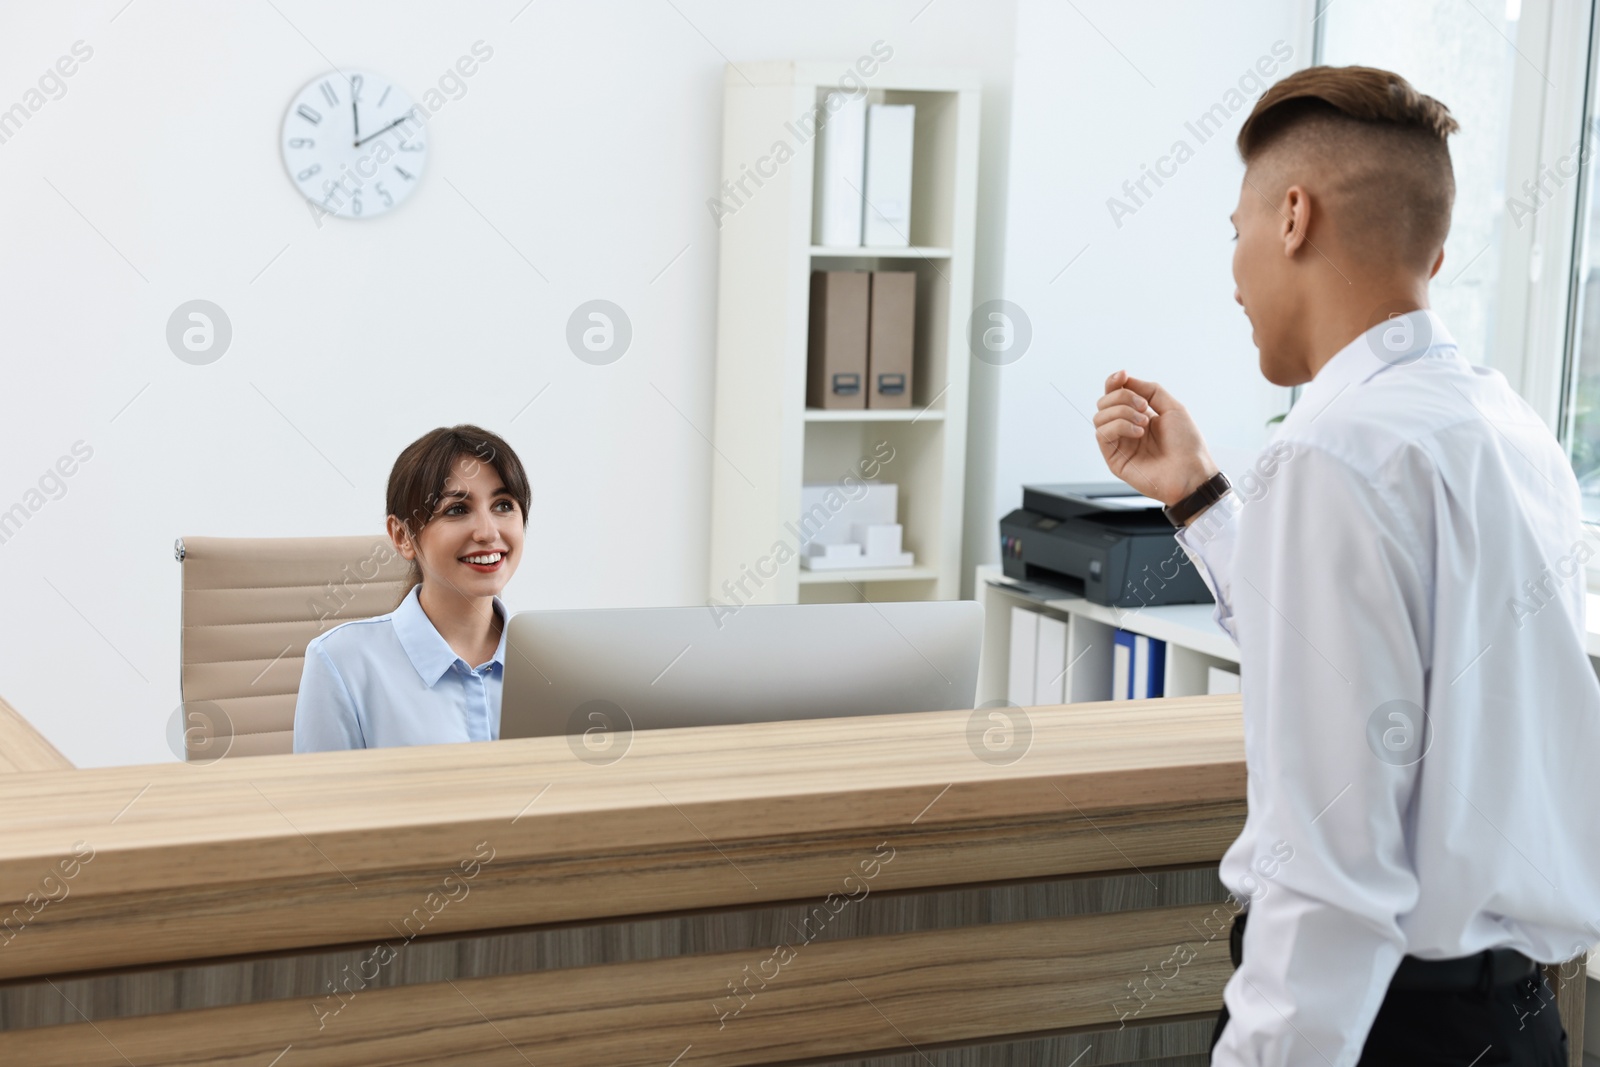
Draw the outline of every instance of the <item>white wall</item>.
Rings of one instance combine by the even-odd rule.
[[[975,65],[985,84],[976,300],[1005,297],[1028,310],[1034,347],[1012,367],[975,365],[967,558],[994,559],[995,520],[1019,501],[1021,483],[1104,476],[1085,415],[1117,365],[1165,382],[1193,409],[1227,469],[1257,448],[1285,395],[1259,378],[1245,320],[1231,300],[1229,226],[1239,175],[1229,130],[1209,143],[1118,229],[1104,206],[1280,38],[1307,63],[1310,32],[1299,0],[1219,5],[883,0],[751,5],[728,0],[496,3],[213,4],[151,0],[65,5],[0,0],[0,111],[22,100],[39,75],[82,39],[95,53],[0,149],[0,353],[8,383],[0,425],[0,511],[25,500],[45,470],[83,440],[94,454],[0,549],[0,691],[81,766],[171,759],[162,730],[178,701],[179,572],[170,552],[174,537],[366,533],[380,527],[386,472],[401,446],[434,425],[473,420],[506,434],[528,465],[536,493],[527,561],[507,593],[513,608],[696,603],[705,589],[709,433],[716,273],[714,225],[703,204],[716,185],[723,59],[850,59],[883,38],[899,63]],[[332,62],[386,70],[418,96],[480,39],[495,53],[431,122],[429,170],[412,201],[381,221],[315,223],[285,176],[276,144],[285,103]],[[581,364],[564,346],[565,321],[575,305],[600,296],[622,305],[635,327],[630,353],[608,368]],[[212,366],[184,365],[165,346],[167,316],[194,297],[218,302],[234,323],[232,348]]]
[[[974,299],[1004,298],[1020,306],[1032,321],[1033,343],[1021,360],[1001,368],[975,363],[966,551],[970,562],[995,561],[998,518],[1020,504],[1023,483],[1108,480],[1090,422],[1107,376],[1118,367],[1165,385],[1193,413],[1224,471],[1242,470],[1267,438],[1266,419],[1287,409],[1288,393],[1261,378],[1247,320],[1233,298],[1231,225],[1243,170],[1232,142],[1250,104],[1234,112],[1226,129],[1203,142],[1184,128],[1224,96],[1280,40],[1294,55],[1268,82],[1310,63],[1309,5],[1295,0],[1243,0],[1225,5],[1165,1],[1132,5],[1106,0],[1019,0],[1002,286]],[[1134,179],[1183,139],[1195,153],[1117,226],[1106,203]],[[992,441],[992,482],[981,451]]]
[[[997,285],[1014,5],[986,0],[837,0],[779,5],[720,0],[451,3],[212,3],[147,0],[62,4],[0,3],[0,110],[24,100],[36,77],[81,39],[94,54],[0,149],[0,352],[7,387],[0,402],[0,511],[23,501],[47,468],[82,440],[94,453],[0,548],[0,692],[80,766],[171,760],[163,727],[178,703],[179,572],[171,551],[175,537],[356,534],[380,530],[386,474],[400,447],[434,425],[473,420],[507,435],[530,469],[535,498],[526,559],[507,593],[513,608],[699,603],[705,589],[715,290],[715,227],[704,205],[717,183],[723,59],[854,59],[880,38],[895,48],[894,63],[977,66],[986,87],[980,289]],[[279,161],[278,134],[286,102],[333,62],[386,71],[418,96],[481,38],[495,53],[431,122],[428,172],[412,200],[382,221],[314,223]],[[563,330],[574,306],[598,296],[619,303],[633,320],[633,346],[618,364],[590,367],[566,350]],[[231,350],[209,367],[180,363],[164,343],[168,315],[194,297],[219,303],[234,325]]]

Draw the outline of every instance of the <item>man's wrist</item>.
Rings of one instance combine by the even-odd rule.
[[[1231,487],[1225,475],[1212,464],[1212,473],[1191,486],[1183,496],[1163,508],[1164,515],[1177,529],[1185,528],[1227,493]]]
[[[1181,492],[1172,500],[1164,502],[1169,507],[1174,506],[1193,493],[1219,473],[1220,468],[1207,458],[1189,475]]]

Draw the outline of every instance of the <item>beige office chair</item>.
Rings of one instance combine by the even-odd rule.
[[[368,537],[284,538],[184,538],[174,546],[182,573],[181,693],[184,704],[184,752],[189,762],[210,762],[223,756],[249,756],[292,752],[295,702],[307,643],[338,623],[387,613],[399,602],[410,567],[384,535]]]

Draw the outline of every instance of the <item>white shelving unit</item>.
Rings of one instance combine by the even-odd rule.
[[[967,332],[972,300],[980,80],[965,69],[900,69],[888,62],[867,80],[869,103],[916,104],[910,247],[827,247],[812,245],[816,137],[803,138],[805,119],[837,85],[850,63],[774,62],[741,65],[725,74],[722,178],[742,188],[736,208],[721,217],[709,596],[727,604],[727,583],[740,583],[742,603],[947,599],[959,597],[969,371]],[[908,269],[917,275],[912,404],[909,410],[822,411],[805,407],[810,273],[830,269]],[[811,572],[799,567],[797,534],[802,484],[838,483],[886,446],[894,451],[874,480],[897,484],[904,545],[915,557],[914,567]],[[775,163],[781,143],[793,156]]]
[[[950,248],[922,247],[888,247],[874,248],[865,246],[849,247],[832,247],[812,245],[809,250],[810,255],[819,258],[899,258],[948,259],[951,255]]]
[[[1205,695],[1209,666],[1239,671],[1239,653],[1231,638],[1214,622],[1212,604],[1123,609],[1105,607],[1078,596],[1065,595],[1038,587],[1028,588],[1005,577],[999,565],[987,564],[976,567],[974,590],[985,611],[985,630],[981,656],[977,703],[1006,699],[1012,607],[1021,605],[1068,621],[1068,667],[1066,683],[1067,702],[1106,700],[1111,696],[1110,649],[1113,629],[1120,628],[1167,642],[1164,684],[1164,696]]]
[[[831,584],[857,582],[908,581],[925,581],[937,578],[937,572],[931,567],[912,566],[900,568],[855,568],[815,571],[801,570],[799,577],[800,585],[819,584]]]

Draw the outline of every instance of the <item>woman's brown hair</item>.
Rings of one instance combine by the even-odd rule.
[[[513,450],[501,437],[476,425],[462,424],[432,430],[407,446],[395,461],[387,485],[387,514],[400,520],[414,544],[425,526],[432,521],[458,457],[464,456],[492,465],[518,505],[526,527],[531,505],[531,492],[525,469]],[[419,562],[414,558],[402,599],[422,580]]]

